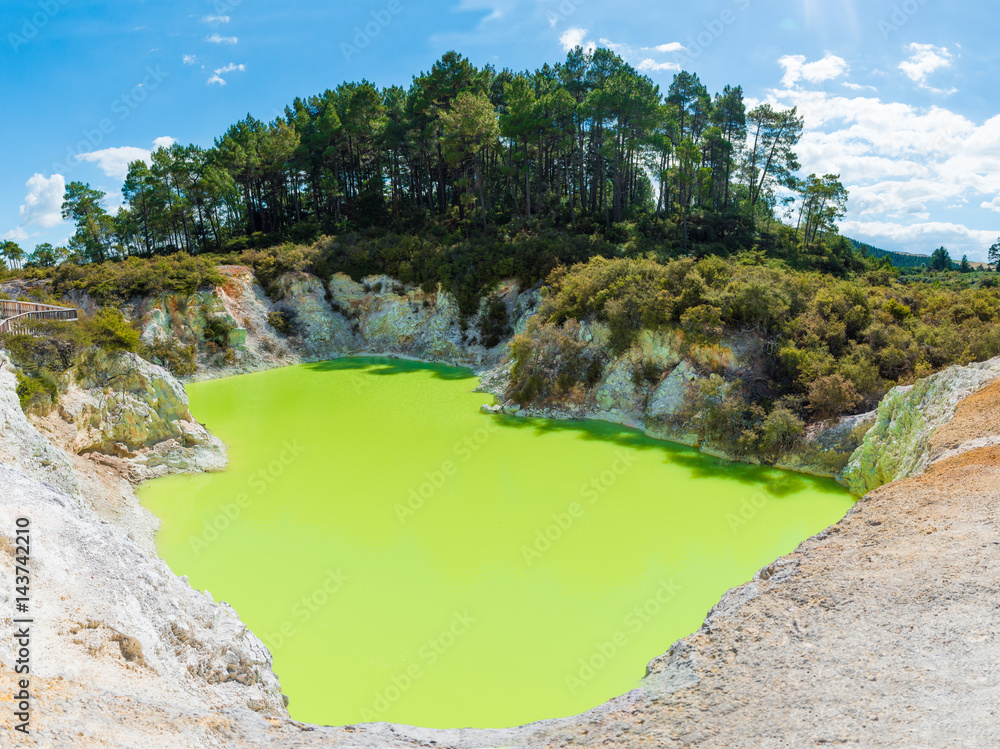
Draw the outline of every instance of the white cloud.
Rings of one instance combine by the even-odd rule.
[[[214,33],[206,38],[207,42],[219,44],[234,45],[238,43],[238,38],[234,36],[230,37],[222,36],[218,33]]]
[[[596,44],[592,41],[586,41],[587,30],[579,27],[575,27],[569,29],[560,35],[559,39],[564,51],[569,52],[579,46],[588,51],[592,51],[596,48]]]
[[[847,88],[856,91],[869,91],[876,92],[877,88],[873,86],[869,85],[864,85],[851,82],[843,82],[842,85]]]
[[[601,47],[608,49],[624,57],[631,52],[631,48],[627,44],[614,42],[611,40],[603,37],[598,40]]]
[[[229,23],[231,17],[224,15],[209,15],[202,18],[203,22],[212,24],[210,23],[222,24]]]
[[[12,241],[19,243],[29,239],[30,235],[22,228],[19,227],[5,233],[0,239]]]
[[[932,89],[927,83],[927,78],[933,73],[939,70],[950,68],[954,58],[947,48],[928,44],[911,43],[907,48],[912,54],[909,59],[901,63],[898,67],[903,73],[922,88],[926,88],[939,93],[954,93],[955,89],[944,91],[937,89]]]
[[[686,47],[678,41],[665,44],[659,45],[654,48],[656,52],[665,53],[676,53],[686,51]]]
[[[221,68],[215,70],[213,75],[207,80],[206,85],[214,85],[225,86],[229,83],[221,76],[233,72],[245,72],[246,68],[246,64],[240,64],[231,63]]]
[[[908,224],[888,222],[870,222],[846,221],[841,224],[841,232],[856,239],[873,239],[879,241],[890,241],[898,244],[919,246],[916,254],[930,254],[936,246],[945,246],[961,254],[977,252],[985,261],[985,250],[996,240],[998,232],[987,230],[974,230],[962,224],[947,222],[927,222]]]
[[[193,65],[197,64],[198,60],[197,55],[184,55],[182,59],[185,65]]]
[[[681,67],[675,63],[659,63],[649,57],[641,61],[637,66],[637,70],[644,72],[655,72],[676,71],[680,71]]]
[[[65,189],[65,178],[60,174],[55,174],[49,178],[37,173],[25,183],[29,190],[19,211],[21,226],[36,225],[44,229],[52,228],[62,221],[61,210]]]
[[[822,59],[808,63],[804,55],[787,55],[779,59],[778,63],[785,69],[785,73],[781,84],[789,88],[793,87],[802,80],[815,84],[840,77],[849,70],[849,66],[843,58],[827,52]]]
[[[574,27],[567,30],[560,35],[559,40],[564,50],[568,52],[582,45],[587,33],[586,29]]]
[[[976,259],[985,259],[985,251],[1000,231],[967,228],[962,222],[981,227],[984,215],[969,206],[1000,211],[1000,115],[979,124],[941,106],[917,107],[899,102],[884,101],[873,95],[845,95],[792,88],[771,91],[766,99],[774,106],[797,106],[807,128],[796,150],[805,173],[839,173],[850,194],[847,222],[841,227],[845,234],[868,241],[896,243],[886,248],[925,254],[942,244]],[[931,217],[947,213],[946,221],[931,221]],[[983,244],[984,238],[993,235],[993,239]]]
[[[155,150],[162,148],[168,148],[178,142],[175,138],[168,136],[164,136],[155,139],[153,143]]]
[[[108,148],[79,155],[79,160],[95,163],[108,176],[124,181],[127,175],[129,163],[136,161],[150,162],[151,154],[149,150],[130,146],[122,147]]]

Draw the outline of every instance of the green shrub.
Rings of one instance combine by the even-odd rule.
[[[74,263],[64,263],[52,270],[53,291],[60,297],[72,291],[84,291],[102,305],[121,304],[135,297],[167,293],[191,294],[200,289],[222,284],[223,279],[210,259],[203,257],[192,257],[184,253],[177,253],[169,256],[147,259],[132,257],[125,260],[96,264],[78,265]]]
[[[19,371],[17,375],[17,386],[16,390],[22,410],[26,413],[32,410],[37,410],[43,413],[51,408],[58,399],[58,388],[55,380],[50,373],[43,372],[36,376],[27,375]]]
[[[117,308],[103,308],[82,323],[94,345],[111,354],[122,352],[136,352],[140,346],[140,335],[131,325],[125,316]]]
[[[506,302],[494,292],[485,301],[482,314],[479,321],[479,328],[481,343],[487,348],[493,348],[507,338],[512,332]]]
[[[773,461],[793,448],[805,430],[805,423],[789,409],[782,407],[776,407],[768,415],[763,422],[761,427],[760,450],[763,456],[768,460]]]
[[[258,282],[270,296],[277,297],[275,282],[286,273],[296,271],[313,272],[320,253],[318,248],[286,243],[286,244],[266,249],[252,249],[244,251],[239,260],[253,269]]]
[[[204,331],[204,339],[207,344],[212,344],[220,350],[227,350],[230,346],[230,340],[232,332],[237,328],[228,316],[209,314],[206,317]]]
[[[818,419],[826,419],[841,414],[850,412],[861,402],[861,398],[856,391],[852,382],[839,374],[834,374],[818,378],[809,385],[808,398],[809,408]]]
[[[898,322],[902,322],[912,316],[912,312],[910,307],[900,302],[896,298],[891,298],[885,302],[883,309],[893,317]]]
[[[47,321],[32,321],[28,323],[31,334],[3,334],[2,343],[16,365],[22,370],[32,375],[44,370],[60,373],[67,371],[75,364],[79,356],[93,343],[87,326],[77,322]]]
[[[172,339],[158,339],[151,344],[145,345],[140,349],[140,354],[143,358],[167,369],[176,376],[181,377],[193,375],[197,372],[196,347],[192,345],[184,345]]]
[[[534,317],[524,334],[515,337],[511,344],[511,352],[514,363],[507,397],[522,405],[536,404],[543,405],[555,399],[573,404],[581,404],[588,390],[600,381],[604,366],[599,351],[579,339],[580,325],[573,321],[560,327],[542,324]]]
[[[756,338],[764,346],[752,365],[767,383],[765,389],[755,386],[754,400],[770,401],[791,394],[808,399],[816,381],[838,375],[840,380],[823,380],[814,390],[813,416],[849,413],[861,405],[871,408],[893,384],[906,384],[946,366],[984,360],[1000,354],[1000,292],[968,279],[975,274],[938,274],[929,282],[887,268],[844,278],[794,270],[761,252],[745,252],[735,262],[714,256],[697,261],[688,258],[661,263],[650,259],[598,257],[573,266],[554,269],[543,292],[541,315],[553,325],[587,319],[606,322],[610,330],[609,349],[617,355],[629,349],[642,329],[682,329],[691,343],[712,342],[725,335]]]
[[[717,343],[723,332],[723,326],[721,314],[721,310],[715,306],[706,304],[688,309],[682,314],[680,320],[681,328],[691,343]]]
[[[638,387],[645,385],[655,385],[659,383],[663,376],[663,370],[657,362],[650,359],[644,359],[633,364],[633,383]]]
[[[727,386],[721,378],[713,377],[701,383],[693,407],[695,414],[694,425],[703,440],[722,446],[727,452],[737,458],[755,456],[760,452],[761,424],[766,416],[761,404],[751,402],[746,399],[739,384]]]
[[[296,327],[296,316],[294,312],[290,310],[279,310],[269,314],[268,320],[269,325],[282,335],[288,336],[294,334]]]

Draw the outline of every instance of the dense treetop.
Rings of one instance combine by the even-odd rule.
[[[219,136],[212,148],[177,145],[155,151],[150,163],[132,162],[123,187],[124,207],[114,216],[107,212],[100,192],[76,181],[67,187],[63,215],[78,226],[67,252],[81,263],[182,251],[192,254],[223,251],[280,240],[311,241],[317,237],[373,228],[414,233],[431,223],[447,225],[457,238],[498,237],[528,225],[544,225],[582,234],[610,232],[616,225],[644,218],[659,222],[655,232],[661,245],[680,254],[699,248],[712,253],[751,246],[761,228],[767,229],[779,208],[806,245],[821,240],[845,210],[847,195],[836,175],[799,177],[795,148],[804,124],[795,110],[778,111],[765,103],[747,112],[741,87],[728,86],[713,96],[693,73],[680,72],[666,92],[607,49],[576,49],[561,63],[526,72],[476,67],[455,51],[446,54],[406,89],[397,86],[381,89],[367,81],[345,83],[312,97],[294,99],[281,117],[267,124],[249,115]],[[57,264],[62,258],[51,252],[31,259],[40,265]]]

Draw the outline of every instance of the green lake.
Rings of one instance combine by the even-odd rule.
[[[140,492],[144,505],[163,520],[157,547],[174,572],[231,604],[271,651],[295,720],[327,724],[387,721],[431,727],[500,727],[579,713],[638,686],[647,662],[693,631],[724,592],[845,515],[854,499],[832,481],[719,461],[689,449],[652,440],[633,430],[597,422],[562,422],[483,415],[478,408],[493,397],[472,392],[478,380],[466,370],[394,360],[355,359],[286,368],[188,386],[193,414],[230,446],[231,465],[225,473],[170,477],[149,483]]]

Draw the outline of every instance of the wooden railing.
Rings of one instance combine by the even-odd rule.
[[[0,333],[12,333],[16,334],[30,332],[28,324],[29,320],[53,320],[78,321],[78,313],[76,309],[36,303],[0,299]]]

